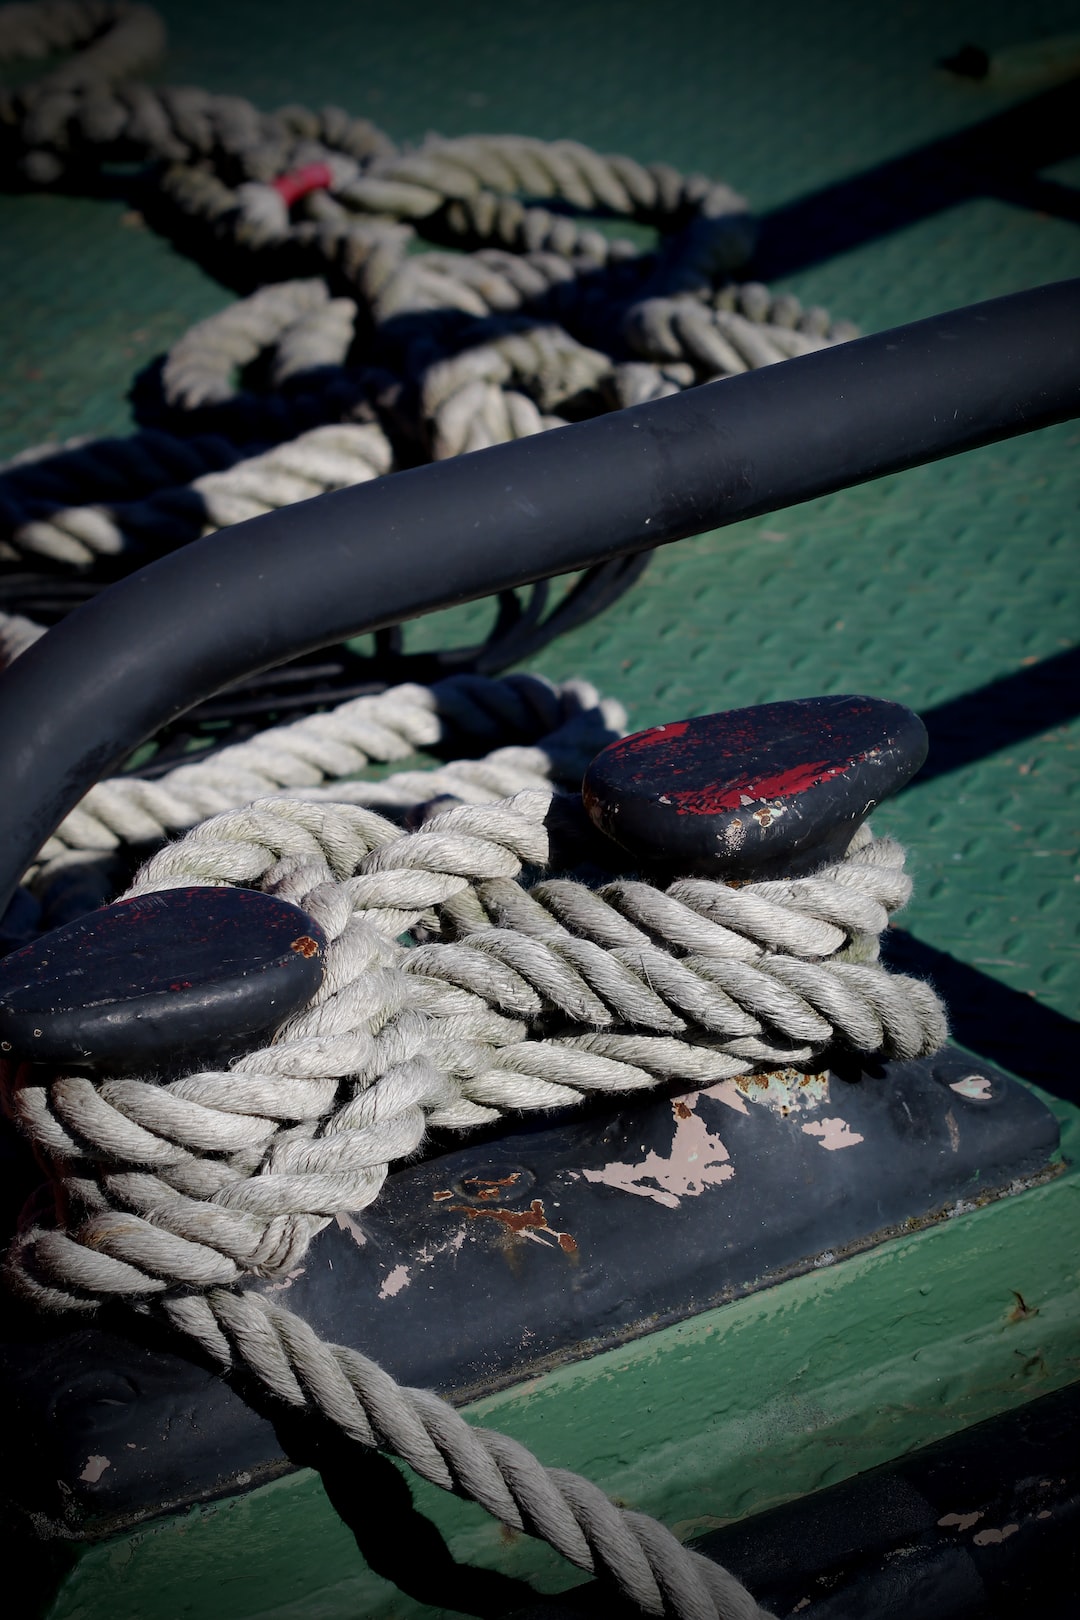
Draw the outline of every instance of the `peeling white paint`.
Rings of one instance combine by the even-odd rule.
[[[949,1088],[966,1099],[977,1101],[989,1101],[992,1096],[992,1081],[987,1077],[976,1074],[972,1074],[963,1077],[959,1080],[951,1083]]]
[[[984,1516],[984,1511],[977,1511],[964,1514],[953,1512],[944,1516],[937,1521],[938,1527],[954,1527],[961,1531],[969,1529]]]
[[[702,1091],[701,1095],[716,1099],[737,1112],[747,1116],[749,1112],[745,1097],[734,1080],[728,1079],[720,1082]]]
[[[746,833],[742,818],[734,817],[717,835],[717,842],[725,842],[732,852],[736,852],[741,849],[745,841]]]
[[[820,1121],[807,1123],[802,1126],[802,1132],[819,1138],[821,1146],[830,1152],[852,1146],[864,1141],[864,1137],[859,1133],[853,1131],[847,1121],[837,1117],[829,1117]]]
[[[96,1483],[100,1480],[104,1473],[111,1466],[111,1460],[104,1456],[98,1455],[90,1455],[79,1477],[82,1482]]]
[[[983,1546],[995,1544],[999,1544],[1018,1531],[1019,1527],[1018,1523],[1013,1522],[1005,1525],[999,1529],[989,1528],[977,1533],[973,1538],[973,1543],[978,1546]]]
[[[637,1164],[612,1162],[597,1170],[585,1169],[582,1173],[586,1180],[651,1199],[668,1208],[678,1208],[683,1197],[700,1195],[707,1186],[719,1185],[731,1179],[735,1173],[724,1143],[711,1132],[695,1111],[700,1094],[694,1093],[671,1101],[675,1127],[669,1154],[666,1158],[653,1149]]]
[[[284,1279],[267,1286],[266,1292],[283,1291],[289,1289],[298,1278],[305,1274],[306,1267],[300,1266],[285,1275]]]
[[[408,1267],[400,1263],[390,1271],[384,1280],[379,1290],[378,1299],[384,1299],[394,1297],[410,1284],[410,1275]]]
[[[564,1247],[559,1240],[564,1240],[576,1250],[577,1246],[576,1241],[570,1233],[561,1231],[548,1227],[523,1227],[519,1229],[510,1229],[514,1238],[520,1238],[535,1242],[546,1248]]]
[[[787,807],[780,801],[762,802],[759,808],[752,812],[752,817],[763,830],[767,829],[773,822],[780,819],[785,813]]]
[[[443,1255],[448,1253],[455,1254],[461,1250],[465,1243],[468,1229],[464,1221],[459,1229],[441,1243],[428,1243],[416,1253],[415,1258],[416,1263],[426,1265]]]
[[[335,1216],[337,1226],[349,1234],[358,1247],[365,1247],[367,1239],[360,1225],[350,1216],[344,1213],[340,1213]]]

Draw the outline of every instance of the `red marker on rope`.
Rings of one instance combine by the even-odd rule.
[[[282,198],[286,205],[290,207],[302,197],[314,191],[329,189],[333,181],[333,173],[330,165],[324,162],[314,162],[280,176],[271,183],[273,188]]]

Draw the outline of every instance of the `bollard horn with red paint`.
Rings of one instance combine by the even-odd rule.
[[[608,745],[590,764],[583,783],[584,804],[598,829],[644,862],[692,873],[739,880],[799,875],[841,857],[858,827],[877,805],[903,787],[924,763],[929,742],[919,716],[900,704],[862,696],[834,696],[794,700],[723,712],[649,728]]]

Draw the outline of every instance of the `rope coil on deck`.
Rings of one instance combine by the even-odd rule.
[[[0,92],[0,152],[30,186],[79,185],[105,162],[144,162],[143,206],[156,224],[245,265],[258,290],[191,329],[168,354],[159,379],[161,424],[132,443],[59,447],[0,472],[0,556],[86,572],[105,559],[131,565],[237,519],[422,460],[482,448],[844,341],[857,329],[755,283],[730,282],[753,248],[754,226],[743,200],[724,184],[625,156],[601,156],[577,142],[506,136],[430,137],[417,150],[401,152],[372,125],[336,109],[260,111],[242,99],[133,80],[163,50],[164,32],[153,11],[104,0],[44,0],[0,8],[0,59],[31,59],[82,45],[75,56],[31,85]],[[645,250],[592,224],[595,216],[657,231],[657,247]]]

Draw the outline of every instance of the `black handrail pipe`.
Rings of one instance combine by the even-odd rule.
[[[1080,415],[1080,279],[986,302],[565,428],[325,495],[245,522],[189,545],[119,582],[72,613],[0,678],[0,912],[36,851],[83,794],[163,724],[238,679],[308,651],[446,606],[686,537]]]

